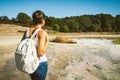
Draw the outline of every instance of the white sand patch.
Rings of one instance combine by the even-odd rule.
[[[76,39],[74,40],[78,43],[76,44],[113,44],[112,40],[102,39]]]

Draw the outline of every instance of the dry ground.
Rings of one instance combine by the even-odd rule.
[[[105,45],[101,44],[102,45],[96,45],[78,44],[54,43],[50,42],[49,45],[48,49],[46,53],[48,58],[49,68],[47,78],[47,80],[120,80],[120,45],[108,45],[110,44]],[[30,79],[29,75],[23,73],[17,70],[15,66],[14,56],[14,52],[17,45],[21,38],[20,34],[19,36],[12,35],[6,36],[1,35],[3,36],[0,36],[0,80],[30,80]]]
[[[47,78],[47,80],[120,80],[120,45],[116,45],[106,44],[107,45],[102,44],[96,45],[78,44],[71,44],[61,43],[63,44],[58,43],[54,43],[50,42],[49,45],[48,49],[46,53],[48,58],[49,68]],[[30,78],[28,74],[25,74],[17,70],[15,66],[14,53],[17,46],[22,36],[20,32],[18,35],[18,30],[25,30],[26,28],[23,29],[22,27],[16,28],[15,25],[7,25],[0,24],[0,65],[0,80],[30,80]],[[82,35],[78,34],[74,34],[74,35],[70,33],[71,34],[60,34],[69,37],[79,37]],[[50,35],[50,38],[53,38],[57,35]],[[13,30],[12,34],[11,31],[11,30]],[[3,26],[2,28],[1,25]],[[7,27],[10,26],[12,27]],[[3,28],[6,27],[8,28]],[[5,31],[2,30],[4,29]],[[7,31],[5,30],[8,29]],[[117,37],[119,36],[118,34]],[[14,26],[14,30],[13,28]]]

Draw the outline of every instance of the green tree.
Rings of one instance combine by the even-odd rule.
[[[78,32],[79,30],[79,24],[76,22],[72,21],[68,24],[70,24],[69,27],[70,31],[73,32]]]
[[[93,24],[92,27],[93,31],[96,32],[102,32],[102,31],[101,27],[97,24]]]
[[[48,17],[46,21],[46,25],[49,26],[49,29],[54,29],[54,24],[58,24],[56,22],[56,18],[52,17]]]
[[[115,17],[114,26],[115,31],[120,31],[120,15],[118,15]]]
[[[102,14],[98,15],[101,22],[101,27],[103,31],[112,31],[113,21],[114,23],[114,18],[109,14]]]
[[[53,27],[54,32],[55,31],[59,31],[60,29],[59,25],[58,24],[54,24]]]
[[[82,15],[84,16],[80,16],[79,19],[80,28],[78,29],[83,29],[80,31],[91,31],[92,21],[90,17],[86,15]]]
[[[60,27],[60,32],[69,32],[69,30],[68,25],[64,24],[62,24],[64,25]]]
[[[94,15],[89,16],[91,17],[92,23],[92,31],[95,32],[93,31],[97,32],[101,32],[102,31],[101,26],[101,21],[98,19],[100,18],[98,18]]]
[[[55,24],[59,25],[59,29],[60,27],[59,31],[64,32],[77,32],[82,31],[80,32],[84,31],[85,32],[90,31],[88,32],[95,31],[99,32],[104,31],[117,31],[115,30],[119,29],[119,20],[117,16],[116,19],[112,16],[109,14],[98,14],[96,15],[90,15],[74,16],[62,18],[48,17],[46,24],[51,27],[48,29],[53,29],[57,30],[55,29],[56,25]],[[113,24],[114,22],[114,26]]]
[[[9,18],[6,16],[2,16],[1,15],[0,20],[6,21],[9,21]]]
[[[25,24],[29,25],[32,24],[32,20],[30,16],[29,16],[25,13],[20,13],[16,16],[18,17],[16,18],[19,23]]]

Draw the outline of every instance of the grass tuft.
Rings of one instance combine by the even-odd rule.
[[[115,38],[117,39],[113,39],[113,43],[116,44],[120,44],[120,38]]]
[[[56,36],[56,38],[52,40],[52,42],[65,43],[76,43],[74,40],[67,38],[63,36],[58,36],[60,35]]]

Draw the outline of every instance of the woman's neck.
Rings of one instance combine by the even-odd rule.
[[[42,26],[43,25],[38,24],[40,25],[36,25],[35,28],[40,28],[41,30]]]

